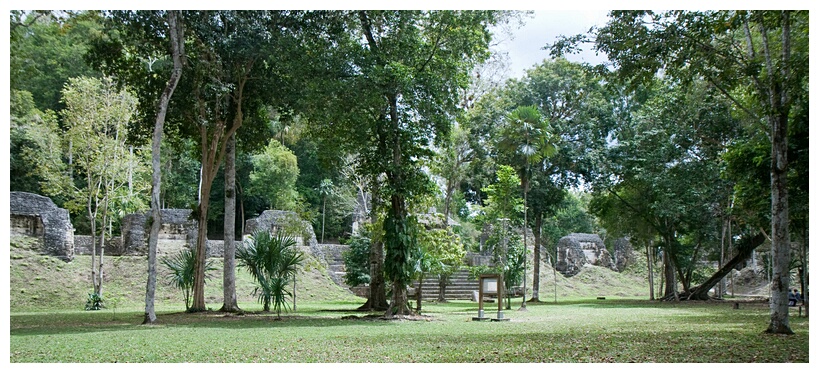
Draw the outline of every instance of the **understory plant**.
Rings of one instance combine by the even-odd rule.
[[[101,310],[104,306],[103,299],[99,293],[94,292],[89,294],[85,306],[85,311],[94,310]]]
[[[303,254],[298,248],[292,235],[279,231],[274,237],[269,230],[256,230],[237,250],[236,256],[239,266],[246,268],[258,285],[254,290],[254,294],[263,305],[263,311],[269,312],[272,304],[273,309],[277,314],[277,318],[281,319],[281,311],[290,309],[288,301],[294,295],[288,290],[296,274],[304,259]]]
[[[192,292],[194,281],[195,253],[194,248],[189,247],[172,255],[161,257],[160,262],[170,271],[166,276],[168,284],[178,289],[182,290],[186,309],[190,308],[192,304]],[[217,269],[215,263],[211,260],[207,260],[205,264],[205,282],[212,277],[209,273]]]

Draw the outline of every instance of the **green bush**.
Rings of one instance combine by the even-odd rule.
[[[267,230],[256,230],[252,236],[237,249],[236,257],[240,266],[245,267],[252,276],[258,285],[254,291],[263,305],[264,311],[270,311],[271,303],[279,319],[282,309],[288,309],[288,297],[292,298],[292,293],[288,290],[294,279],[297,271],[304,259],[303,253],[298,250],[295,239],[290,235],[279,231],[275,237]]]
[[[185,302],[186,310],[192,305],[192,292],[195,276],[194,272],[196,256],[195,249],[190,247],[172,255],[159,258],[160,262],[170,270],[166,277],[168,284],[182,290]],[[211,260],[206,260],[205,267],[205,279],[206,281],[212,277],[209,273],[217,269],[215,263]]]
[[[98,293],[94,292],[95,293],[89,293],[85,306],[85,311],[94,310],[101,310],[104,306],[103,299]]]
[[[345,266],[346,272],[344,276],[345,283],[351,287],[360,285],[369,284],[371,279],[370,272],[369,258],[371,247],[371,241],[368,231],[362,229],[362,231],[351,237],[349,244],[349,250],[343,253],[343,258]]]

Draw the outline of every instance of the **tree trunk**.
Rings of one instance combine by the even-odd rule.
[[[97,253],[96,246],[97,248],[96,223],[96,217],[94,213],[92,213],[92,198],[89,193],[87,209],[89,220],[91,232],[91,274],[92,284],[93,290],[95,294],[99,294],[99,289],[97,281],[96,257]]]
[[[207,217],[209,206],[209,199],[203,197],[201,200],[197,209],[198,219],[197,247],[195,253],[194,273],[193,294],[193,300],[188,312],[201,312],[206,310],[204,295],[205,269],[205,264],[207,257]],[[203,196],[210,193],[210,185],[204,185],[208,183],[203,183],[202,192]]]
[[[527,236],[528,223],[527,210],[529,182],[528,177],[528,171],[527,173],[527,177],[522,179],[523,188],[524,196],[524,222],[522,231],[523,231],[524,266],[523,277],[523,290],[522,301],[520,309],[524,311],[526,310],[527,270],[528,255]],[[534,249],[537,251],[537,248]]]
[[[677,294],[676,283],[675,270],[671,256],[668,246],[667,245],[663,253],[664,276],[665,286],[664,297],[668,296],[672,296],[676,298]],[[670,241],[666,240],[666,244],[668,245]]]
[[[370,253],[370,273],[369,296],[367,302],[358,308],[358,310],[380,311],[388,311],[388,306],[386,295],[386,285],[383,273],[384,254],[383,243],[379,240],[373,240]]]
[[[103,224],[100,236],[100,252],[99,256],[97,276],[98,276],[96,293],[102,298],[103,292],[103,267],[105,246],[105,223],[107,218],[106,215],[107,215],[104,211],[102,222]],[[107,201],[105,204],[107,205]]]
[[[755,236],[744,239],[737,244],[738,250],[736,256],[723,266],[713,275],[700,285],[693,287],[679,295],[679,299],[688,300],[709,300],[708,292],[729,273],[740,264],[750,258],[755,248],[762,244],[765,240],[764,234],[758,234]],[[674,298],[667,296],[663,300],[670,300]]]
[[[322,223],[321,240],[322,245],[324,242],[325,225],[326,209],[326,196],[323,197],[322,210]]]
[[[226,148],[225,167],[225,195],[224,238],[223,267],[223,303],[221,311],[226,312],[238,312],[240,310],[237,304],[236,289],[236,273],[235,254],[236,250],[235,241],[236,203],[235,174],[235,134],[228,139],[228,143]]]
[[[422,289],[424,277],[424,275],[420,276],[418,285],[416,291],[416,303],[415,312],[420,314],[421,309],[422,297]]]
[[[448,274],[439,274],[439,290],[437,302],[442,303],[443,303],[447,302],[445,296],[445,290],[450,277]]]
[[[770,306],[771,318],[766,333],[794,334],[789,325],[788,301],[790,270],[789,266],[791,256],[789,228],[789,214],[787,180],[788,165],[787,150],[788,121],[790,105],[787,89],[783,86],[789,77],[790,51],[790,11],[781,11],[782,45],[781,65],[778,69],[773,62],[774,57],[770,51],[767,32],[764,22],[759,22],[768,72],[768,86],[767,95],[771,107],[767,117],[770,128],[771,147],[771,218],[772,228],[771,233],[773,257],[773,281],[771,285],[772,293]]]
[[[805,316],[808,317],[809,315],[808,292],[809,290],[807,285],[809,284],[808,277],[808,261],[809,259],[807,251],[808,243],[808,238],[807,227],[803,227],[802,236],[801,254],[802,262],[801,260],[800,283],[800,287],[802,295],[804,308],[805,308]]]
[[[392,300],[389,306],[385,316],[390,317],[395,316],[410,315],[411,312],[408,306],[408,293],[406,285],[400,285],[394,282],[392,288],[393,295]]]
[[[543,218],[542,214],[538,214],[535,221],[534,238],[533,274],[532,289],[532,296],[529,302],[540,302],[539,297],[540,268],[541,258],[542,226]]]
[[[386,288],[383,269],[384,261],[384,253],[383,242],[379,239],[372,238],[371,243],[371,247],[369,255],[370,280],[368,301],[357,310],[382,311],[387,311],[388,307],[386,296]],[[374,190],[372,194],[372,207],[379,206],[378,190]],[[376,207],[371,210],[371,220],[376,222]],[[377,189],[378,187],[377,183],[373,183],[373,187]]]
[[[239,80],[233,96],[233,101],[236,107],[232,125],[226,132],[224,122],[216,122],[211,136],[207,125],[200,125],[201,166],[199,205],[197,210],[198,214],[198,231],[196,257],[194,268],[193,304],[188,312],[200,312],[206,310],[204,298],[205,268],[207,253],[207,221],[210,195],[215,175],[227,149],[228,141],[242,125],[243,121],[242,105],[244,84],[248,81],[246,76]],[[197,97],[200,102],[200,111],[205,112],[204,105],[201,98]],[[206,118],[206,114],[200,114],[200,118]]]
[[[410,252],[405,239],[400,235],[415,232],[406,232],[408,213],[406,204],[407,196],[398,191],[405,190],[402,166],[402,157],[400,121],[398,114],[398,92],[393,92],[386,95],[389,105],[389,118],[390,122],[389,133],[384,139],[392,153],[391,163],[388,167],[392,170],[387,172],[387,181],[391,187],[390,208],[386,219],[392,219],[401,232],[385,229],[386,257],[390,262],[386,268],[393,288],[393,301],[386,313],[387,317],[398,315],[407,315],[411,313],[407,304],[407,287],[411,281],[411,276],[404,272],[405,265],[411,260]]]
[[[722,230],[720,259],[719,263],[720,269],[724,265],[725,259],[725,240],[728,238],[726,234],[727,228],[727,218],[723,223]],[[720,299],[722,298],[725,293],[726,289],[726,284],[724,276],[719,283],[717,294]]]
[[[648,272],[648,278],[650,294],[650,300],[655,300],[654,287],[653,261],[653,257],[651,247],[652,247],[650,240],[646,246],[646,252]]]
[[[156,322],[156,317],[154,305],[156,284],[156,252],[159,232],[161,225],[160,203],[161,181],[160,152],[165,118],[170,100],[182,73],[182,57],[184,53],[184,47],[183,43],[184,38],[183,27],[178,11],[168,11],[169,38],[171,42],[171,53],[173,61],[173,69],[168,82],[160,97],[152,141],[152,180],[151,203],[151,224],[148,245],[148,276],[146,288],[145,309],[143,324],[152,324]]]

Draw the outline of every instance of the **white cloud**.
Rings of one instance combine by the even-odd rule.
[[[507,51],[510,59],[510,77],[521,77],[525,71],[549,57],[548,51],[541,49],[546,45],[554,42],[560,34],[567,36],[585,33],[593,26],[603,26],[607,19],[608,10],[536,10],[533,18],[527,18],[524,26],[514,32],[514,40],[504,42],[499,45],[498,49]],[[587,62],[592,64],[603,63],[606,59],[604,55],[597,56],[590,45],[586,45],[582,53],[574,55],[567,56],[568,60],[579,62]]]

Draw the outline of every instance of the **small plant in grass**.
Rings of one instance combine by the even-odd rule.
[[[194,249],[189,247],[172,255],[160,258],[161,263],[170,270],[166,277],[168,284],[182,290],[185,302],[186,309],[189,309],[192,304],[192,292],[194,281],[195,254]],[[215,263],[211,260],[207,260],[205,264],[205,280],[210,279],[212,276],[208,273],[217,269]]]
[[[94,310],[100,310],[104,307],[103,298],[98,293],[94,292],[95,293],[89,293],[85,306],[85,311]]]
[[[236,257],[240,266],[245,267],[258,284],[254,291],[266,312],[270,311],[271,304],[277,314],[277,318],[281,319],[281,311],[289,309],[288,297],[292,298],[293,294],[289,290],[297,270],[301,265],[304,259],[303,255],[296,246],[296,242],[293,236],[280,232],[274,236],[267,230],[256,230],[237,250]]]

